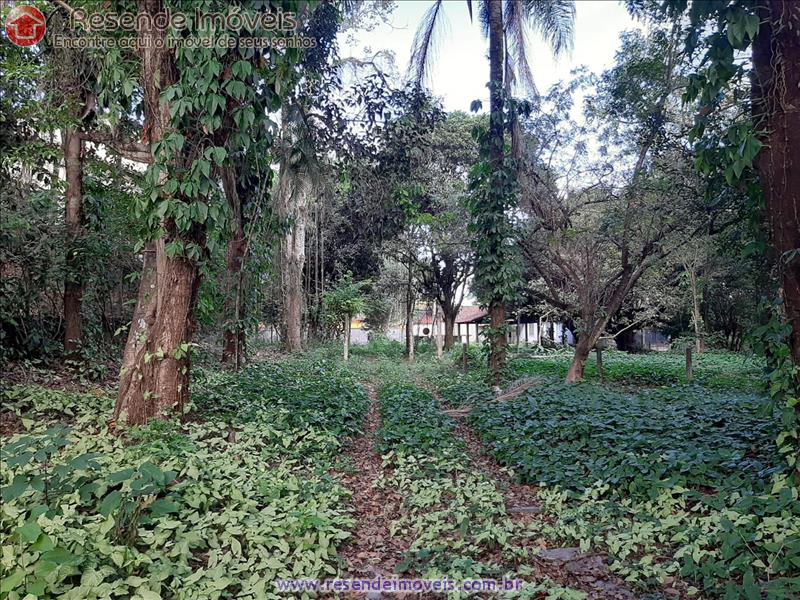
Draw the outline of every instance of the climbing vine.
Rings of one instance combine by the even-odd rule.
[[[504,147],[503,169],[494,173],[489,160],[491,139],[488,128],[484,125],[477,125],[472,131],[479,148],[479,160],[470,171],[469,192],[467,206],[471,217],[470,228],[475,259],[475,285],[480,301],[488,306],[494,303],[509,304],[517,298],[521,276],[521,266],[514,242],[516,236],[514,224],[509,215],[517,205],[517,190],[516,161],[509,153],[508,146]],[[491,341],[499,336],[508,336],[509,327],[506,322],[501,325],[484,329],[484,348],[487,353],[491,350]],[[504,123],[513,123],[520,106],[515,101],[506,101],[506,116]],[[474,103],[473,108],[480,109],[480,103]]]

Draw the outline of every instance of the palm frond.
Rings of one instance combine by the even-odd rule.
[[[508,81],[509,85],[516,82],[516,86],[520,91],[533,94],[537,92],[528,56],[527,16],[523,0],[506,0],[504,15],[506,59],[509,65],[515,65],[515,69],[506,69],[513,73],[513,80]]]
[[[489,2],[498,0],[480,0],[478,8],[478,19],[481,29],[482,33],[484,37],[488,37],[489,31]]]
[[[338,8],[341,14],[345,15],[357,12],[361,7],[363,3],[361,0],[341,0],[338,4]]]
[[[443,0],[435,0],[432,6],[425,14],[415,34],[412,46],[412,53],[409,65],[409,78],[415,85],[422,87],[427,78],[430,65],[436,52],[438,41],[437,31],[440,27],[444,18],[443,11]]]
[[[574,0],[520,0],[522,8],[525,13],[527,22],[547,41],[556,55],[572,50],[574,38],[575,4]]]

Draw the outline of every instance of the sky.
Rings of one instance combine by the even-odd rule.
[[[575,48],[568,54],[555,59],[546,45],[538,39],[534,31],[530,35],[531,49],[529,55],[535,81],[540,91],[544,91],[559,80],[568,78],[571,70],[582,65],[597,73],[611,66],[619,43],[619,34],[623,31],[641,27],[629,15],[623,5],[615,0],[576,0]],[[443,99],[444,108],[449,111],[458,110],[468,111],[473,100],[479,99],[488,107],[488,92],[486,86],[488,78],[487,44],[483,37],[478,23],[470,23],[465,0],[445,0],[445,25],[442,30],[429,84],[435,94]],[[372,31],[357,33],[356,39],[342,40],[341,55],[363,57],[365,47],[374,52],[383,49],[393,51],[399,72],[404,75],[409,60],[414,33],[423,16],[431,5],[431,0],[397,0],[397,6],[389,24],[380,25]]]

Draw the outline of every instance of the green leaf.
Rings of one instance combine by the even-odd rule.
[[[221,165],[225,159],[227,155],[227,150],[223,147],[213,147],[212,150],[213,159],[217,165]]]
[[[118,489],[108,494],[101,503],[99,509],[100,515],[107,516],[120,507],[122,500],[122,493]]]
[[[13,456],[6,461],[8,466],[19,466],[24,465],[29,463],[34,456],[34,452],[25,452],[18,455]]]
[[[744,27],[747,34],[751,40],[755,39],[758,33],[760,27],[760,23],[758,15],[746,15],[745,20]]]
[[[21,496],[25,492],[28,487],[28,481],[27,476],[20,474],[14,476],[11,484],[2,488],[2,492],[1,495],[4,502],[8,502]]]
[[[40,561],[47,562],[60,566],[76,566],[82,563],[83,558],[72,553],[60,547],[53,550],[42,553],[40,557]]]
[[[111,474],[108,476],[108,480],[113,483],[117,483],[131,478],[135,472],[133,468],[128,468]]]
[[[35,521],[31,521],[22,526],[17,528],[16,532],[22,540],[31,543],[35,542],[41,533],[41,528]]]
[[[747,600],[761,600],[762,596],[761,591],[755,581],[752,569],[748,569],[745,573],[743,579],[743,589]]]
[[[35,542],[31,545],[29,549],[34,552],[46,552],[51,550],[55,548],[55,545],[51,539],[46,533],[42,533]]]
[[[160,517],[171,513],[179,512],[179,505],[172,501],[167,499],[157,499],[150,507],[150,512],[153,517]]]
[[[37,578],[28,582],[26,586],[26,592],[31,595],[38,597],[44,596],[48,585],[46,580],[42,578]]]
[[[0,581],[0,593],[6,594],[19,587],[25,578],[25,570],[18,568],[10,575]]]

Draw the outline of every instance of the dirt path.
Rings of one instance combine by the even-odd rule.
[[[347,565],[347,578],[371,579],[380,576],[384,578],[394,576],[394,569],[408,546],[403,540],[389,536],[391,523],[399,517],[401,498],[395,490],[373,488],[382,473],[382,459],[375,450],[376,433],[380,426],[380,420],[377,397],[374,386],[367,384],[369,407],[364,424],[364,434],[355,440],[346,450],[346,456],[350,459],[351,467],[341,478],[345,486],[353,492],[352,502],[356,526],[353,537],[341,548],[340,553]],[[348,597],[365,597],[357,594]]]
[[[528,521],[534,519],[539,512],[537,503],[538,493],[538,488],[534,486],[521,484],[514,482],[506,469],[502,467],[490,456],[485,453],[478,437],[474,431],[460,419],[457,419],[455,434],[465,442],[467,452],[471,460],[485,476],[494,482],[498,490],[503,494],[508,512],[516,520]]]
[[[369,400],[369,406],[364,422],[364,432],[345,449],[346,467],[338,474],[344,485],[354,493],[351,502],[356,523],[354,535],[339,551],[347,566],[344,577],[361,579],[388,578],[396,576],[395,569],[411,541],[390,536],[390,525],[400,517],[401,498],[395,489],[387,488],[379,489],[374,486],[383,473],[381,456],[375,451],[376,433],[380,427],[379,407],[375,387],[366,383]],[[551,547],[540,539],[519,540],[519,544],[531,550],[530,565],[534,567],[537,579],[547,578],[557,584],[586,592],[589,600],[634,600],[638,597],[608,572],[604,555],[597,554],[581,555],[577,549]],[[515,483],[504,468],[484,452],[480,440],[471,428],[458,419],[455,433],[464,440],[469,458],[486,477],[493,481],[504,498],[510,517],[520,524],[543,518],[537,504],[537,487]],[[392,594],[350,592],[342,596],[346,598],[379,598],[396,597]]]
[[[580,553],[578,548],[561,548],[547,544],[544,539],[519,540],[519,544],[531,551],[531,565],[539,577],[545,577],[564,586],[584,591],[590,600],[635,600],[639,596],[625,586],[624,582],[608,571],[606,556],[599,553]],[[502,467],[490,456],[486,454],[477,434],[459,418],[455,432],[465,443],[467,452],[472,461],[485,476],[493,481],[504,497],[507,511],[513,520],[522,524],[546,518],[541,512],[537,500],[538,495],[536,486],[519,484],[512,481],[507,470]]]

